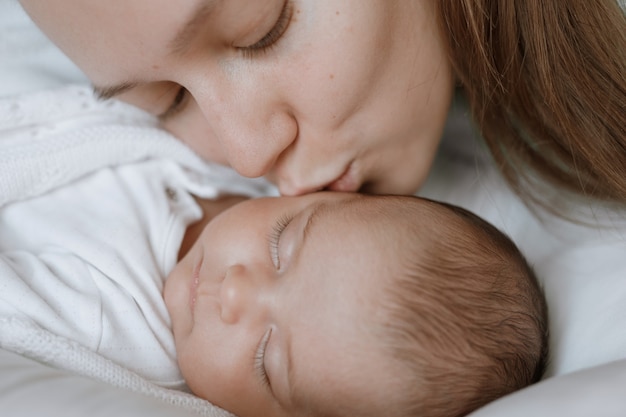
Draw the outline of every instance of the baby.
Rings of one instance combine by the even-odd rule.
[[[385,196],[333,193],[320,193],[294,198],[250,199],[214,217],[165,282],[165,300],[171,316],[181,370],[193,392],[241,416],[461,416],[483,404],[538,380],[542,373],[546,342],[545,305],[531,270],[512,243],[495,228],[463,209],[414,197]]]
[[[542,375],[547,346],[546,306],[533,272],[512,242],[494,227],[463,209],[415,197],[320,193],[297,197],[250,198],[239,196],[246,187],[220,186],[166,161],[150,161],[103,170],[43,196],[4,207],[0,212],[1,242],[4,290],[0,296],[0,317],[27,317],[58,335],[74,340],[162,386],[180,387],[178,368],[193,393],[239,416],[461,416],[494,399],[537,381]]]

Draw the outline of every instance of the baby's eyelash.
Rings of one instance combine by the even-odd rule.
[[[277,269],[280,269],[280,260],[278,255],[278,251],[280,239],[282,233],[294,217],[290,215],[282,215],[277,221],[268,237],[271,258],[274,265]]]
[[[269,380],[264,364],[264,352],[258,352],[255,354],[254,363],[255,369],[257,372],[261,380],[264,384],[265,385],[269,386],[270,385]]]
[[[265,334],[262,338],[255,352],[254,361],[254,367],[256,371],[260,377],[262,381],[266,386],[270,387],[271,385],[265,366],[265,356],[268,343],[271,335],[272,329],[270,328]]]
[[[286,0],[280,14],[278,19],[272,28],[265,36],[255,43],[249,46],[239,48],[245,57],[252,57],[258,53],[265,52],[277,42],[283,35],[286,31],[291,21],[293,10],[292,3],[290,0]]]

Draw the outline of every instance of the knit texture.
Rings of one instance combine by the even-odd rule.
[[[41,194],[55,187],[63,185],[99,168],[151,158],[166,157],[193,169],[200,170],[205,169],[203,161],[191,150],[159,127],[155,118],[133,107],[117,101],[98,101],[87,86],[70,86],[62,88],[0,99],[0,207],[10,202]]]

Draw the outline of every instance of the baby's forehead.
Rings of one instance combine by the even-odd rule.
[[[467,232],[467,223],[454,209],[436,202],[412,196],[366,196],[349,201],[335,212],[328,213],[329,218],[337,214],[341,218],[348,221],[354,227],[369,235],[369,239],[377,242],[379,247],[395,243],[401,243],[405,245],[413,243],[423,243],[433,239],[447,238],[453,232]],[[415,249],[409,245],[408,250]]]
[[[453,220],[462,221],[457,210],[463,210],[454,206],[420,197],[408,195],[360,195],[360,197],[347,200],[343,206],[347,210],[351,210],[356,214],[360,214],[371,220],[386,220],[397,223],[405,222],[410,220],[418,223],[422,220],[427,219],[433,219],[437,221]]]
[[[391,230],[390,223],[402,225],[392,211],[385,210],[387,203],[380,204],[376,199],[356,199],[350,201],[332,202],[319,211],[312,224],[309,246],[311,253],[306,256],[307,262],[324,264],[315,268],[313,280],[307,280],[309,293],[323,290],[324,298],[319,304],[305,304],[314,310],[305,328],[292,334],[300,339],[292,343],[294,367],[299,367],[298,404],[305,410],[317,412],[302,415],[371,415],[371,410],[388,400],[394,393],[385,393],[379,382],[400,380],[394,359],[387,346],[385,327],[390,318],[387,295],[397,275],[405,273],[402,261],[407,246],[394,237],[401,229]],[[319,342],[314,352],[309,348]],[[352,267],[345,268],[345,264],[351,262]],[[339,407],[346,412],[337,414]],[[378,415],[385,415],[383,408]],[[319,320],[323,316],[330,321]]]
[[[318,379],[308,381],[304,378],[304,383],[299,386],[294,400],[296,415],[315,416],[378,416],[385,415],[385,408],[394,397],[399,388],[393,381],[399,381],[404,379],[395,371],[396,367],[388,365],[390,356],[385,350],[376,347],[377,343],[363,340],[360,345],[349,351],[336,352],[339,358],[336,366],[324,367],[317,367],[326,375],[318,375],[324,381],[320,384]],[[331,358],[326,358],[329,363],[336,362]]]

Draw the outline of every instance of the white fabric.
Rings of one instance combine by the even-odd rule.
[[[150,391],[148,395],[139,395],[134,390],[117,388],[94,379],[75,375],[66,371],[46,366],[15,353],[0,348],[0,403],[3,417],[33,417],[37,416],[54,417],[138,417],[142,416],[159,417],[190,417],[204,414],[210,417],[224,417],[224,413],[219,410],[203,413],[194,411],[190,406],[182,407],[183,403],[195,403],[198,409],[210,410],[190,396],[171,398],[165,390],[161,392]],[[176,402],[167,403],[154,399],[176,399]]]
[[[622,360],[552,378],[546,380],[493,402],[475,412],[471,413],[466,417],[607,417],[624,417],[626,408],[626,360]]]
[[[199,398],[185,392],[165,388],[153,383],[124,367],[117,364],[71,340],[54,334],[29,321],[25,321],[15,318],[5,318],[0,320],[0,357],[5,357],[5,352],[11,352],[40,363],[40,369],[30,369],[35,376],[34,380],[39,383],[50,371],[41,364],[66,372],[70,375],[81,376],[72,378],[76,385],[73,389],[79,389],[91,379],[100,383],[107,383],[108,387],[103,386],[103,392],[111,393],[118,389],[148,397],[163,405],[163,403],[175,406],[183,412],[208,417],[230,417],[231,414]],[[44,399],[48,396],[66,395],[61,388],[51,381],[38,391],[44,397],[36,396],[37,400]],[[56,416],[65,417],[67,409],[72,409],[72,404],[58,404],[59,409],[48,409],[44,415],[48,417]],[[21,378],[5,363],[1,379]],[[111,411],[117,407],[113,405],[100,405]],[[31,413],[22,415],[32,417]],[[7,389],[11,394],[14,389]],[[171,416],[177,416],[174,411]],[[29,410],[26,403],[25,410]],[[140,411],[137,415],[144,415]],[[18,367],[18,372],[23,372]]]
[[[88,84],[88,80],[76,66],[57,48],[53,46],[42,32],[38,29],[24,12],[16,0],[0,0],[0,96],[33,91],[57,87],[69,83],[79,83]]]
[[[8,205],[0,211],[0,268],[2,279],[0,294],[0,317],[17,317],[33,322],[56,335],[71,339],[159,385],[180,389],[185,384],[176,364],[176,354],[168,316],[162,297],[164,278],[174,266],[182,238],[188,225],[202,217],[201,211],[187,190],[180,167],[169,161],[148,161],[109,169],[105,168],[70,185],[51,191],[43,196]],[[207,185],[206,194],[216,194],[216,186]]]
[[[6,203],[42,193],[57,186],[64,184],[101,167],[152,158],[167,157],[201,173],[206,165],[195,153],[158,127],[155,118],[133,107],[117,101],[102,102],[95,99],[89,86],[71,85],[55,89],[4,97],[0,102],[0,207]],[[223,170],[225,176],[231,170]],[[238,176],[231,172],[233,178]]]
[[[0,120],[0,308],[0,347],[53,366],[157,397],[207,415],[217,415],[217,409],[183,392],[164,390],[160,387],[183,388],[184,383],[176,365],[174,345],[162,296],[163,280],[174,265],[186,226],[203,215],[190,194],[212,199],[222,193],[244,194],[254,197],[276,193],[275,187],[262,180],[243,179],[229,168],[203,162],[180,142],[155,127],[152,118],[139,111],[118,103],[101,103],[84,87],[70,87],[0,99],[0,108],[24,115]]]

